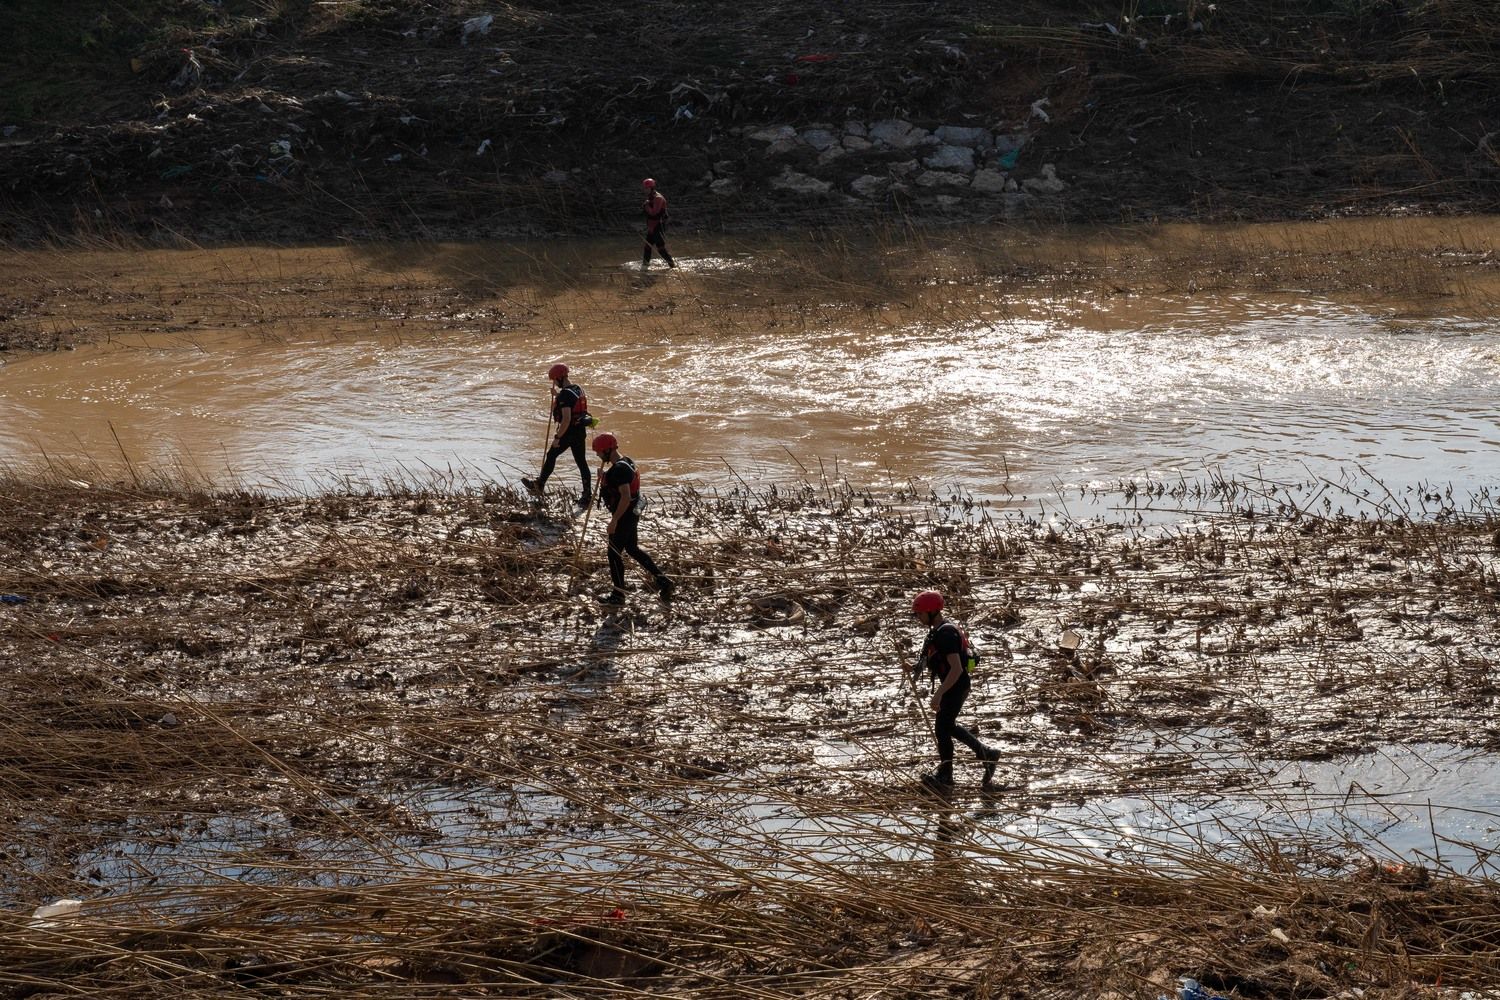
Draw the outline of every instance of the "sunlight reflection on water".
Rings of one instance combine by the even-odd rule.
[[[871,485],[916,480],[992,498],[1052,492],[1057,486],[1214,474],[1275,477],[1328,476],[1360,468],[1394,488],[1431,482],[1471,489],[1500,475],[1492,401],[1500,390],[1500,334],[1472,319],[1400,320],[1312,299],[1267,301],[1238,295],[1109,304],[1039,299],[1011,304],[1008,318],[941,329],[861,323],[842,327],[745,330],[730,335],[622,337],[606,326],[571,330],[565,349],[600,418],[657,481],[725,482],[727,462],[748,479],[786,480],[840,474]],[[139,464],[183,463],[211,477],[274,470],[282,483],[306,483],[321,473],[459,467],[513,481],[537,466],[545,425],[545,367],[560,351],[559,341],[512,334],[408,338],[319,336],[313,323],[306,337],[284,341],[250,340],[232,331],[210,331],[24,358],[0,369],[0,456],[25,463],[41,456],[114,462],[121,447]]]
[[[1496,757],[1441,744],[1386,748],[1317,762],[1261,762],[1260,769],[1222,745],[1221,734],[1179,734],[1175,751],[1191,754],[1198,779],[1220,774],[1225,781],[1185,780],[1204,789],[1143,788],[1134,793],[1100,791],[1097,774],[1084,763],[1041,777],[1013,769],[1008,790],[987,797],[963,788],[946,801],[916,791],[884,788],[880,802],[855,800],[838,812],[812,812],[776,793],[710,783],[673,797],[649,799],[602,796],[603,812],[585,815],[571,809],[569,798],[544,787],[464,791],[437,787],[413,794],[405,801],[416,821],[412,834],[369,854],[368,845],[308,834],[297,847],[308,858],[325,857],[320,884],[366,884],[417,872],[441,872],[461,881],[520,871],[616,873],[610,884],[624,886],[637,876],[654,886],[690,844],[689,860],[709,851],[726,874],[751,870],[759,877],[818,878],[841,866],[964,856],[1000,868],[1054,861],[1066,867],[1083,859],[1190,873],[1206,864],[1264,865],[1274,844],[1278,862],[1310,873],[1361,865],[1370,859],[1482,876],[1490,872],[1491,847],[1500,819],[1493,790]],[[157,836],[110,842],[79,857],[80,870],[99,865],[110,882],[126,885],[135,880],[193,883],[205,873],[273,885],[287,873],[259,852],[286,843],[286,818],[261,813],[247,817],[217,817],[194,834],[167,843]],[[1133,760],[1148,766],[1157,756],[1131,751],[1114,755],[1113,768]],[[761,775],[756,788],[776,788],[776,774]],[[1183,785],[1182,776],[1157,781]]]

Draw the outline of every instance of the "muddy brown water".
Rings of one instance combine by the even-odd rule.
[[[546,367],[567,359],[604,424],[657,480],[721,484],[843,477],[871,486],[910,482],[1002,500],[1124,480],[1234,477],[1378,482],[1398,493],[1424,483],[1482,490],[1500,471],[1492,403],[1500,386],[1500,338],[1488,317],[1494,293],[1491,220],[1379,222],[1052,237],[1011,252],[1004,268],[972,263],[959,238],[912,247],[730,243],[679,247],[684,267],[642,277],[628,247],[604,243],[492,247],[423,246],[8,254],[0,270],[33,304],[22,319],[34,331],[95,342],[53,353],[8,356],[0,372],[0,458],[26,466],[50,460],[183,468],[213,480],[301,490],[335,476],[425,475],[430,468],[514,481],[537,467],[545,429]],[[1286,264],[1342,254],[1336,274]],[[1420,251],[1422,269],[1402,261],[1405,242]],[[864,256],[897,263],[855,273]],[[1042,280],[1016,280],[1040,260]]]
[[[1089,785],[1090,765],[1082,760],[1057,775],[1033,777],[1025,790],[936,810],[917,802],[856,804],[842,811],[814,812],[781,793],[775,768],[759,769],[757,787],[708,787],[669,802],[680,816],[673,831],[699,849],[716,851],[726,870],[753,870],[792,879],[818,877],[840,867],[966,853],[983,864],[1005,865],[1016,850],[1065,861],[1085,856],[1176,871],[1183,859],[1207,855],[1254,866],[1258,848],[1275,841],[1289,853],[1363,856],[1479,877],[1494,876],[1491,846],[1500,817],[1494,793],[1494,756],[1442,745],[1386,747],[1320,762],[1250,761],[1226,750],[1215,734],[1188,734],[1180,748],[1226,778],[1219,791],[1145,788],[1134,794],[1101,795]],[[429,834],[391,854],[360,854],[361,871],[328,877],[327,884],[375,882],[407,868],[448,872],[455,878],[476,881],[521,863],[548,871],[622,873],[650,849],[665,801],[614,801],[615,822],[580,832],[567,797],[537,786],[488,793],[433,787],[409,792],[404,805]],[[99,864],[121,885],[145,878],[193,884],[207,864],[219,877],[275,884],[277,871],[245,860],[243,847],[287,826],[287,817],[271,813],[218,818],[171,844],[108,841],[78,859],[81,871]]]

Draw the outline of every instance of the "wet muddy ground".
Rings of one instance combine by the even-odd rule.
[[[917,319],[946,324],[1012,314],[1056,294],[1093,300],[1102,311],[1148,311],[1155,296],[1239,293],[1324,296],[1339,303],[1392,309],[1397,316],[1466,315],[1500,302],[1500,232],[1492,215],[1460,218],[1336,219],[1251,225],[1130,225],[1075,227],[984,225],[931,230],[892,225],[855,226],[779,235],[680,237],[684,275],[636,274],[637,245],[628,238],[455,243],[422,241],[320,245],[147,248],[134,243],[0,252],[0,351],[48,350],[152,334],[183,336],[241,331],[275,342],[314,333],[325,338],[382,332],[417,337],[436,333],[524,331],[566,340],[570,323],[608,319],[623,337],[658,332],[736,333],[770,323],[792,331],[853,316],[898,323]]]
[[[618,612],[593,602],[605,585],[600,520],[563,512],[559,497],[538,511],[506,488],[460,480],[284,497],[159,485],[12,478],[4,484],[3,632],[6,966],[19,994],[231,993],[250,984],[283,995],[389,996],[418,984],[476,995],[1152,996],[1188,975],[1236,997],[1450,996],[1494,981],[1499,909],[1490,881],[1494,797],[1480,788],[1493,772],[1498,520],[1481,497],[1422,521],[1370,511],[1342,515],[1316,493],[1252,481],[1119,494],[1113,524],[1044,523],[959,497],[876,494],[829,481],[792,489],[658,492],[643,524],[643,543],[682,583],[670,606],[641,586]],[[932,759],[922,711],[899,672],[920,631],[905,610],[914,590],[941,587],[985,651],[968,715],[1004,755],[997,789],[982,793],[970,765],[950,800],[921,794],[912,779]],[[57,897],[85,900],[81,914],[48,922],[31,910]],[[1172,511],[1172,524],[1141,529],[1148,507]],[[1064,628],[1084,638],[1075,655],[1058,648]]]

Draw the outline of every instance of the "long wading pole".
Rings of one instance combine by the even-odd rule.
[[[908,668],[905,655],[901,650],[899,643],[895,636],[892,636],[892,643],[897,653],[899,668],[910,687],[920,709],[924,723],[929,732],[934,728],[927,703],[922,697],[916,683],[914,671]]]
[[[586,534],[589,521],[593,508],[598,504],[601,493],[602,482],[604,474],[604,463],[601,459],[595,479],[593,494],[589,505],[585,512],[581,531],[575,547],[574,562],[578,562],[581,556],[581,550]]]
[[[544,438],[543,459],[544,463],[546,454],[551,448],[553,414],[555,407],[555,402],[556,394],[555,390],[549,389],[549,401],[547,411],[547,415],[546,432]]]

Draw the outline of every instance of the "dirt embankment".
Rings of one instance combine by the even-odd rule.
[[[25,240],[60,234],[227,240],[434,237],[633,231],[640,176],[658,176],[685,228],[750,228],[870,220],[1038,218],[1058,220],[1261,219],[1352,213],[1493,209],[1500,170],[1492,137],[1497,30],[1489,5],[1470,0],[1290,0],[1250,5],[1153,0],[1119,6],[1087,3],[784,5],[571,2],[540,7],[398,0],[321,4],[300,0],[127,0],[108,10],[24,0],[0,12],[0,33],[17,41],[0,75],[0,193],[7,205],[0,236]]]

